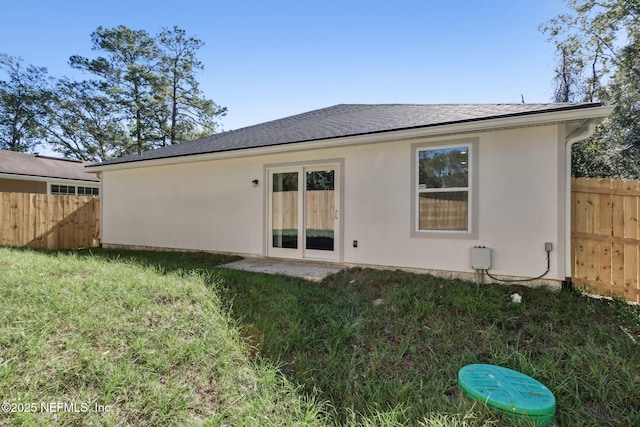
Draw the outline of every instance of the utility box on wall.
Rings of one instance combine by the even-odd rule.
[[[486,247],[476,246],[478,247],[472,247],[470,251],[470,255],[471,267],[478,270],[487,270],[491,268],[491,249]]]

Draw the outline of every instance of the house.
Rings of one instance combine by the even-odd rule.
[[[29,154],[10,151],[0,150],[0,192],[12,192],[69,195],[88,195],[97,196],[99,192],[99,180],[95,174],[88,173],[85,169],[87,162],[43,156],[36,154]]]
[[[431,105],[338,105],[93,165],[87,169],[102,175],[102,244],[107,247],[165,248],[233,253],[245,256],[327,261],[355,265],[416,269],[442,275],[472,278],[487,268],[493,277],[510,280],[537,277],[547,269],[543,283],[556,285],[571,276],[570,247],[570,146],[591,136],[596,125],[613,110],[598,103],[568,103],[556,104]]]

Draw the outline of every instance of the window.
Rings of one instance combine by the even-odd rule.
[[[51,188],[51,194],[56,195],[75,195],[76,193],[76,187],[74,186],[60,185],[53,185],[52,183]]]
[[[473,199],[475,195],[473,189],[475,171],[473,166],[477,144],[475,139],[451,141],[450,145],[427,146],[423,145],[414,145],[414,202],[413,235],[446,236],[470,237],[476,231],[473,225],[475,221],[473,214]]]
[[[50,194],[55,195],[67,195],[90,196],[99,196],[99,187],[73,186],[68,185],[50,184]]]
[[[78,190],[77,195],[80,196],[98,196],[99,194],[99,188],[95,187],[78,187]]]

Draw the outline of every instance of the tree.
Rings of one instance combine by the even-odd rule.
[[[568,46],[558,46],[560,53],[560,57],[559,66],[556,68],[554,81],[555,83],[554,102],[576,102],[583,101],[585,97],[583,89],[583,73],[584,65],[580,57],[576,55],[576,51]]]
[[[425,186],[425,188],[443,188],[468,187],[468,175],[469,171],[468,158],[468,151],[465,149],[454,148],[452,149],[440,149],[421,151],[419,158],[419,184]]]
[[[23,152],[32,151],[41,140],[43,130],[41,123],[46,113],[46,103],[51,94],[48,87],[47,68],[30,66],[24,67],[20,58],[15,58],[5,54],[0,54],[0,70],[4,70],[8,76],[7,80],[0,80],[0,149]]]
[[[106,54],[93,59],[77,56],[70,57],[70,66],[92,73],[96,78],[104,95],[123,112],[121,123],[127,123],[134,146],[127,144],[128,139],[118,135],[117,141],[122,142],[119,152],[123,154],[138,152],[161,145],[176,143],[215,133],[217,125],[217,118],[226,114],[226,110],[203,96],[195,74],[205,68],[196,57],[196,52],[204,43],[198,39],[187,35],[185,31],[178,28],[164,29],[154,38],[145,31],[136,31],[122,25],[112,29],[98,28],[92,35],[93,49]],[[62,151],[70,147],[62,143]],[[100,102],[101,108],[105,106],[100,96]],[[94,102],[99,100],[92,95]]]
[[[78,82],[63,78],[58,81],[56,85],[55,95],[50,102],[46,125],[46,135],[54,150],[62,154],[67,158],[73,158],[86,161],[104,161],[131,151],[132,141],[128,134],[123,115],[109,97],[102,89],[102,84],[96,81],[86,81]]]
[[[194,37],[187,36],[186,32],[174,25],[173,29],[164,28],[157,37],[162,52],[160,64],[160,70],[165,87],[166,105],[166,115],[160,115],[164,137],[163,142],[168,139],[171,144],[197,138],[204,135],[215,133],[217,125],[216,118],[226,115],[226,108],[220,107],[212,101],[204,98],[196,78],[196,73],[204,70],[204,66],[196,57],[196,51],[204,45],[202,41]]]
[[[618,106],[613,114],[589,141],[575,147],[573,173],[577,176],[603,176],[619,178],[640,178],[640,56],[640,3],[636,0],[567,0],[571,12],[552,19],[540,28],[555,44],[563,59],[573,65],[574,69],[559,67],[561,78],[556,77],[556,100],[567,101],[600,101]]]
[[[91,34],[94,50],[105,52],[107,56],[91,60],[77,55],[70,58],[70,65],[75,68],[91,72],[103,80],[105,92],[126,114],[130,124],[131,132],[138,153],[153,146],[152,141],[159,137],[155,119],[163,101],[161,94],[161,80],[158,74],[158,65],[160,51],[155,40],[145,30],[135,31],[121,25],[112,29],[99,28]]]

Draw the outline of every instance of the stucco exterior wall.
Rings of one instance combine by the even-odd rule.
[[[128,245],[227,252],[259,256],[266,255],[266,198],[268,194],[265,165],[332,160],[342,160],[343,220],[340,260],[347,263],[470,272],[469,249],[477,244],[492,248],[492,274],[528,277],[540,275],[546,268],[545,242],[554,243],[549,279],[564,280],[564,219],[561,214],[561,203],[564,199],[564,150],[558,125],[545,126],[477,133],[463,138],[478,138],[477,239],[453,238],[411,237],[412,178],[411,174],[412,148],[416,143],[439,144],[462,138],[455,136],[393,142],[170,165],[104,171],[102,187],[103,209],[103,243],[109,245]],[[259,179],[259,186],[252,185],[253,179]],[[358,240],[357,249],[351,244]]]

